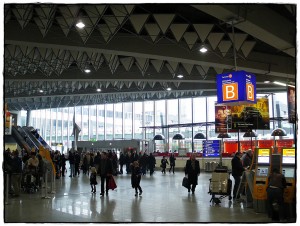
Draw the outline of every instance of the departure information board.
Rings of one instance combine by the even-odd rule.
[[[220,146],[220,140],[206,140],[208,141],[203,141],[203,156],[206,157],[217,157],[219,156]]]

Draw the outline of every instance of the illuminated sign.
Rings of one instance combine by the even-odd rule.
[[[222,74],[217,75],[217,101],[220,105],[220,103],[225,103],[234,105],[244,103],[256,103],[256,78],[254,74],[243,71],[237,71],[233,72]]]
[[[269,164],[270,162],[270,149],[258,149],[258,156],[257,163],[260,164]]]
[[[283,148],[282,151],[282,164],[295,164],[295,148]]]
[[[206,157],[217,157],[219,156],[220,146],[220,140],[207,140],[203,141],[203,156]]]

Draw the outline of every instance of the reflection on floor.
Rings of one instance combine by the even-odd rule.
[[[65,177],[55,180],[55,194],[48,194],[49,199],[42,198],[41,192],[30,194],[22,193],[20,197],[10,198],[8,204],[4,206],[4,222],[22,222],[26,223],[31,222],[66,222],[70,223],[81,222],[87,223],[92,222],[143,222],[147,223],[160,222],[239,222],[243,223],[250,222],[271,222],[265,213],[257,213],[251,208],[246,208],[245,202],[231,202],[226,196],[219,205],[214,205],[210,202],[211,196],[208,192],[210,173],[202,173],[199,177],[199,182],[194,195],[188,193],[186,189],[181,185],[184,172],[167,173],[163,175],[157,170],[152,177],[148,174],[142,177],[141,185],[143,190],[142,196],[134,196],[135,192],[131,185],[130,175],[120,175],[115,178],[118,187],[115,191],[110,191],[108,196],[100,197],[100,178],[98,178],[97,193],[92,195],[88,176],[80,174],[80,176],[75,178]]]

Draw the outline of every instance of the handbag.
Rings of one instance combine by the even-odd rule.
[[[117,188],[117,185],[116,184],[113,176],[112,175],[109,179],[108,184],[108,189],[109,189],[113,190]]]
[[[190,185],[187,177],[183,177],[182,184],[182,186],[188,189],[190,188]]]

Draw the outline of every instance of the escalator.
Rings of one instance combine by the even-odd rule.
[[[41,146],[43,146],[43,144],[39,141],[35,135],[33,135],[32,131],[34,130],[33,127],[29,127],[23,126],[22,128],[23,130],[30,139],[39,150],[40,145]]]
[[[35,138],[39,141],[40,145],[42,145],[44,148],[49,150],[50,152],[52,149],[40,135],[37,130],[32,127],[28,127],[28,128]]]
[[[15,140],[20,147],[25,149],[28,153],[29,152],[33,149],[31,148],[37,149],[37,147],[32,140],[28,137],[26,133],[21,127],[17,126],[12,126],[12,135]]]

